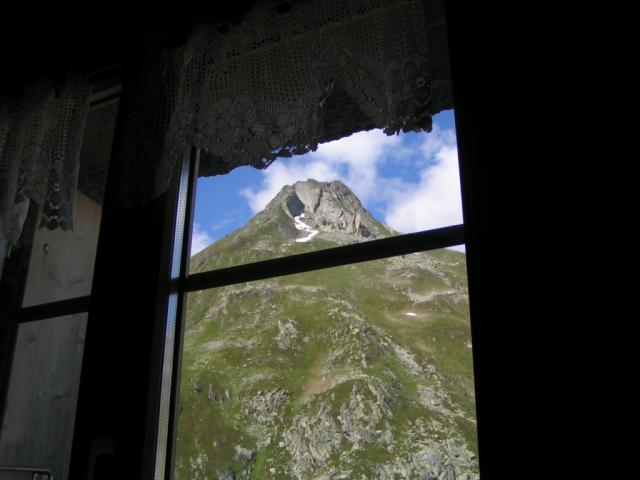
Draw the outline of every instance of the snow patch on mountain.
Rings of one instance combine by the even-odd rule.
[[[296,216],[294,218],[295,229],[309,233],[306,237],[296,239],[296,242],[301,243],[305,243],[309,241],[316,235],[319,233],[319,230],[316,230],[302,222],[301,219],[306,217],[304,213]]]

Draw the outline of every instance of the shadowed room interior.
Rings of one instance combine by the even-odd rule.
[[[32,149],[51,161],[44,181],[37,182],[16,173],[12,191],[2,183],[0,205],[12,213],[4,216],[0,278],[0,479],[173,478],[171,465],[176,433],[172,416],[164,432],[160,422],[167,394],[175,411],[175,381],[166,381],[167,314],[175,288],[193,288],[199,280],[209,288],[217,285],[214,277],[186,279],[186,274],[174,275],[179,248],[176,231],[189,206],[179,203],[192,164],[166,161],[165,152],[183,148],[175,157],[196,159],[205,175],[222,174],[244,163],[263,168],[264,158],[297,154],[315,144],[358,131],[352,124],[330,120],[348,118],[361,129],[389,127],[392,120],[359,108],[347,79],[363,77],[358,71],[335,82],[321,101],[325,118],[320,136],[292,135],[287,143],[254,151],[249,139],[238,151],[252,156],[217,155],[215,141],[230,133],[226,144],[240,144],[226,126],[215,136],[202,134],[198,117],[179,124],[183,137],[175,141],[171,113],[180,108],[204,108],[210,98],[199,92],[201,102],[180,104],[170,93],[175,81],[199,85],[215,58],[202,57],[203,67],[188,69],[182,51],[238,27],[253,9],[265,5],[282,18],[307,1],[229,1],[198,10],[183,9],[144,15],[109,10],[73,18],[59,13],[11,22],[3,18],[1,31],[4,74],[0,80],[0,124],[21,132],[19,157],[28,158]],[[514,478],[508,464],[518,465],[517,445],[524,432],[510,421],[516,409],[506,380],[511,377],[504,357],[511,354],[502,341],[511,319],[504,279],[515,275],[515,266],[505,266],[504,161],[507,156],[499,142],[499,126],[513,97],[501,84],[508,75],[508,62],[501,47],[503,27],[490,7],[451,1],[421,1],[433,23],[428,28],[430,87],[428,107],[416,100],[416,107],[394,102],[407,129],[426,129],[427,116],[454,106],[465,229],[442,232],[431,248],[462,237],[466,250],[475,385],[479,470],[481,479]],[[354,249],[335,254],[340,258],[313,257],[319,268],[349,263],[350,254],[367,261],[375,257]],[[421,250],[411,244],[381,243],[379,257]],[[16,119],[45,118],[42,130],[15,127]],[[313,60],[330,70],[342,65],[334,56]],[[47,94],[46,106],[25,93],[39,88]],[[229,272],[245,279],[260,279],[260,271]],[[285,274],[300,272],[285,260],[275,264]],[[72,166],[60,161],[61,155],[74,155],[77,160]],[[29,166],[33,180],[41,174],[38,162]],[[74,177],[74,189],[67,191],[65,179]],[[14,167],[2,156],[4,172]],[[65,136],[64,144],[56,143],[56,135]],[[167,466],[158,469],[159,454]],[[377,2],[362,2],[364,10]],[[180,348],[170,354],[179,360]]]

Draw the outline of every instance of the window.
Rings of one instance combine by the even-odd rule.
[[[261,194],[230,176],[197,180],[198,150],[183,165],[181,195],[185,221],[174,260],[176,288],[170,313],[176,318],[170,329],[164,358],[175,359],[164,366],[174,374],[173,393],[165,391],[164,431],[169,433],[169,463],[165,463],[163,437],[158,450],[161,471],[168,470],[178,478],[308,478],[318,475],[340,478],[391,478],[397,474],[410,478],[417,475],[478,475],[471,343],[464,253],[447,249],[464,243],[463,225],[434,221],[437,228],[401,234],[373,217],[349,187],[340,181],[302,180],[276,189],[268,182],[270,166],[252,188],[272,187],[256,215],[192,256],[190,250],[203,246],[203,225],[193,222],[195,212],[231,204],[232,213],[242,207],[238,201],[214,202],[215,196],[244,195],[248,205]],[[406,159],[417,152],[401,148],[419,145],[433,157],[446,153],[446,146],[401,139],[397,149]],[[410,173],[430,180],[448,159],[442,158]],[[314,168],[303,158],[299,162],[301,179]],[[442,180],[455,190],[458,171]],[[222,223],[237,221],[219,207]],[[422,142],[435,141],[440,133],[423,134]],[[433,184],[424,189],[430,193],[440,187]],[[425,186],[416,181],[413,192]],[[376,179],[378,185],[394,177]],[[395,211],[409,203],[393,205]]]
[[[151,284],[165,281],[162,269],[155,266],[165,260],[157,254],[165,230],[162,226],[151,230],[144,236],[144,228],[136,229],[134,225],[158,227],[160,213],[172,202],[163,200],[134,209],[133,213],[125,215],[111,204],[105,205],[105,223],[101,232],[107,231],[108,240],[100,246],[102,264],[108,262],[121,267],[97,274],[92,299],[102,308],[92,309],[88,326],[101,325],[91,347],[90,334],[84,356],[93,351],[93,362],[84,362],[87,374],[81,383],[79,416],[82,429],[76,431],[72,465],[87,464],[86,477],[92,472],[127,474],[137,474],[141,464],[150,465],[143,456],[157,454],[157,478],[172,478],[176,452],[181,455],[180,425],[179,378],[183,368],[179,362],[188,362],[189,351],[182,352],[185,323],[181,319],[186,315],[194,318],[204,312],[197,312],[197,297],[210,297],[226,289],[233,289],[246,283],[251,289],[295,280],[300,290],[323,288],[321,281],[334,272],[348,270],[355,277],[365,271],[375,271],[382,262],[391,262],[427,251],[433,251],[465,242],[461,225],[446,225],[433,231],[422,232],[423,228],[403,236],[365,240],[339,249],[316,250],[314,241],[320,238],[318,233],[306,242],[294,242],[302,256],[278,255],[263,256],[263,263],[241,262],[229,266],[215,265],[197,272],[195,266],[188,272],[189,254],[189,233],[195,220],[187,218],[176,230],[172,286],[169,305],[173,311],[161,341],[156,341],[150,319],[153,308],[163,307],[164,291],[158,286],[160,302],[151,299]],[[8,314],[2,314],[2,329],[6,325],[5,320],[29,319],[33,322],[87,310],[89,298],[84,296],[49,304],[24,308],[20,304]],[[155,375],[156,361],[150,346],[166,346],[164,357],[163,407],[156,450],[156,412],[152,403],[145,404],[146,397],[153,397],[159,375]],[[226,403],[224,388],[205,378],[198,379],[185,373],[182,390],[210,401]],[[189,183],[198,176],[197,157],[207,153],[193,149],[191,158],[182,166],[181,214],[192,212],[195,206],[190,206]],[[252,456],[252,444],[237,443],[243,450],[232,448],[232,455],[238,457],[229,465],[221,466],[221,474],[227,474],[226,469],[236,470],[243,459],[265,461],[262,471],[270,474],[274,465],[267,465],[263,454]],[[277,321],[271,338],[279,337],[285,352],[288,344],[287,339],[298,331],[302,340],[305,325],[280,321],[282,329]],[[310,236],[316,228],[306,217],[299,217],[297,223],[293,217],[289,226],[300,239]],[[328,391],[321,376],[320,383],[305,390],[310,395],[321,395]],[[162,46],[172,48],[182,41],[182,34],[173,33]],[[402,320],[418,319],[421,312],[408,309],[402,312]],[[155,55],[132,55],[134,64],[143,58],[148,71],[153,75],[152,68],[145,62]],[[260,394],[255,390],[251,392],[257,401],[274,391],[271,387]],[[130,147],[135,156],[139,146],[123,141],[120,146]],[[150,417],[146,431],[140,428],[144,416]],[[122,241],[124,249],[112,248],[122,237],[129,237]],[[120,39],[122,31],[118,31],[109,41]],[[140,237],[140,248],[130,237]],[[131,50],[125,34],[124,49]],[[145,299],[138,303],[132,302],[137,296]],[[341,107],[338,101],[331,104],[332,108]],[[12,249],[11,258],[17,258],[16,250]],[[220,33],[228,30],[228,26],[222,25]],[[465,115],[473,105],[466,104]],[[106,331],[112,333],[104,337],[100,335]],[[14,274],[9,273],[3,278],[11,278]],[[104,309],[115,302],[119,305]],[[118,165],[118,175],[124,169]],[[370,363],[371,358],[364,358],[365,363]],[[3,284],[2,295],[7,292]],[[3,354],[10,351],[2,347]],[[15,268],[6,263],[5,268]],[[429,403],[428,393],[424,401]]]
[[[3,244],[0,275],[0,331],[3,342],[1,353],[0,404],[1,423],[0,438],[0,478],[19,478],[64,479],[68,477],[90,299],[107,174],[116,120],[120,87],[120,67],[104,69],[90,76],[92,90],[79,159],[78,185],[73,211],[73,227],[68,229],[40,227],[45,209],[31,200],[21,233],[16,242]]]
[[[499,199],[501,169],[498,165],[503,137],[496,126],[505,122],[501,113],[519,97],[504,93],[510,82],[494,82],[495,77],[509,79],[509,63],[503,55],[503,29],[494,12],[484,8],[460,9],[448,2],[451,24],[452,53],[457,65],[454,78],[464,144],[464,185],[471,288],[474,325],[474,355],[481,351],[482,377],[482,398],[484,437],[481,441],[483,459],[489,459],[497,470],[502,469],[506,457],[518,458],[513,438],[523,439],[515,427],[500,431],[500,422],[506,425],[504,412],[513,408],[508,388],[496,395],[497,386],[509,372],[500,365],[505,357],[513,354],[495,339],[511,329],[512,311],[507,315],[502,292],[505,278],[517,278],[517,275],[504,275],[497,264],[503,259],[502,245],[512,232],[502,230],[499,214],[503,202]],[[98,270],[92,290],[92,309],[88,323],[89,330],[97,325],[106,325],[92,338],[88,331],[85,358],[91,350],[104,359],[104,368],[95,368],[96,362],[82,362],[88,374],[81,384],[79,417],[84,428],[76,434],[78,445],[87,447],[74,454],[72,463],[91,463],[95,437],[104,437],[104,444],[118,443],[116,457],[118,472],[137,473],[145,453],[155,454],[155,406],[144,404],[144,398],[153,396],[157,377],[155,360],[149,361],[154,325],[150,318],[158,300],[150,300],[149,286],[165,279],[165,274],[154,267],[166,257],[157,255],[166,222],[159,227],[157,212],[173,206],[160,201],[124,212],[106,202],[100,237],[108,236],[98,249],[98,267],[106,263],[120,267],[118,272]],[[7,70],[16,73],[5,78],[2,84],[20,77],[23,71],[52,71],[72,57],[93,62],[95,53],[107,52],[110,59],[127,59],[132,66],[142,64],[149,77],[155,76],[154,52],[142,47],[140,40],[156,40],[142,31],[138,22],[127,17],[127,25],[121,28],[122,15],[110,16],[108,28],[100,29],[100,15],[79,23],[76,18],[59,23],[48,20],[34,30],[29,43],[3,42],[10,54],[5,57]],[[181,44],[194,16],[172,12],[166,16],[169,35],[159,36],[164,48],[174,48]],[[243,1],[232,16],[216,6],[203,21],[235,19],[250,7]],[[63,312],[49,309],[45,316],[64,315],[70,310],[85,310],[67,303]],[[144,86],[127,84],[125,90],[133,96],[147,92]],[[144,432],[138,420],[146,416],[154,418]],[[104,393],[127,391],[126,401]],[[21,311],[22,318],[33,317],[37,310]],[[119,141],[138,155],[136,144]],[[486,476],[492,471],[490,463],[483,466]],[[105,339],[103,333],[109,328],[115,333]],[[10,351],[3,342],[0,351],[4,354]],[[104,465],[109,462],[104,455],[97,463]],[[114,166],[113,173],[122,173],[122,166]],[[125,249],[114,248],[122,238]],[[486,438],[488,429],[495,432],[493,438]],[[92,33],[86,42],[82,40],[89,29]],[[109,369],[118,371],[118,375],[109,375]],[[11,258],[16,258],[16,250],[12,247]],[[119,303],[116,307],[109,309],[110,303]],[[0,294],[8,292],[3,284]],[[138,223],[147,229],[135,229]],[[127,290],[135,291],[135,295],[127,295]],[[228,30],[228,25],[223,25],[220,31]],[[491,75],[475,75],[489,71]],[[123,357],[128,360],[112,362]]]
[[[465,244],[462,217],[443,216],[439,223],[408,222],[428,200],[401,194],[406,183],[428,187],[444,161],[407,170],[421,181],[412,182],[400,166],[405,146],[421,143],[424,150],[435,149],[436,132],[422,142],[409,134],[397,137],[380,136],[395,156],[394,172],[378,179],[371,144],[377,126],[387,133],[429,130],[432,113],[451,108],[445,47],[427,58],[426,50],[446,36],[430,1],[415,7],[434,15],[426,20],[407,14],[410,5],[390,1],[374,12],[369,5],[331,4],[315,13],[303,2],[282,10],[266,4],[247,16],[247,31],[235,24],[203,27],[190,37],[178,117],[191,150],[182,162],[164,353],[163,380],[155,471],[156,478],[311,478],[476,477],[474,394],[464,254],[445,250]],[[198,176],[219,176],[218,191],[206,192],[218,213],[229,207],[217,220],[217,232],[237,222],[227,236],[202,249],[215,233],[203,219],[195,192],[202,192]],[[292,157],[267,167],[265,184],[234,185],[248,170],[233,170],[240,165],[268,166],[275,158]],[[340,153],[352,162],[301,160],[301,154],[326,155],[335,139],[353,143]],[[304,164],[309,175],[282,183],[273,176],[290,177],[289,167]],[[456,173],[443,181],[447,192],[459,192]],[[388,216],[374,215],[375,201],[385,198]],[[245,200],[249,204],[250,216],[234,213]],[[435,199],[434,210],[444,207],[441,199]],[[230,179],[233,193],[223,183]]]

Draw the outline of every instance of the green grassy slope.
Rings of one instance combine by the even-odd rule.
[[[477,478],[475,410],[467,293],[465,255],[448,249],[398,257],[197,292],[189,295],[182,375],[176,469],[176,479],[390,479],[394,478],[451,479]],[[252,222],[192,258],[192,272],[338,245],[334,237],[320,235],[308,243],[295,243],[277,223],[291,221],[285,217]]]

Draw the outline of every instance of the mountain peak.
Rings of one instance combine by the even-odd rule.
[[[353,236],[369,239],[384,236],[389,234],[380,223],[376,221],[364,207],[359,199],[348,186],[338,180],[323,182],[312,179],[308,179],[284,186],[281,190],[259,215],[261,223],[274,221],[280,217],[279,213],[284,212],[289,223],[290,236],[301,242],[310,241],[315,235],[328,236],[333,240],[348,241],[347,235],[353,240]]]
[[[276,256],[284,256],[322,248],[327,248],[387,237],[397,233],[374,218],[350,188],[339,180],[325,182],[309,179],[284,186],[272,200],[246,224],[218,241],[199,254],[197,263],[192,265],[193,271],[200,271],[206,265],[217,268],[228,265],[232,258],[236,264],[252,262]]]

